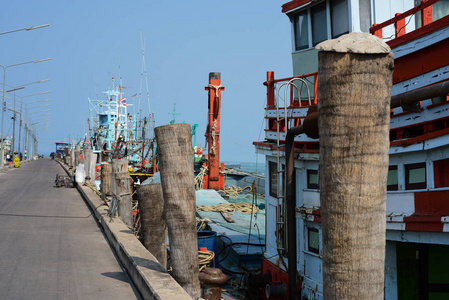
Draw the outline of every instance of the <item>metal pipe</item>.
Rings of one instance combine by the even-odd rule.
[[[291,128],[287,131],[286,138],[286,185],[287,227],[288,251],[287,255],[288,259],[288,281],[289,299],[297,299],[297,285],[296,281],[297,275],[297,264],[296,259],[297,249],[296,245],[297,241],[296,232],[296,215],[295,186],[293,182],[294,176],[294,153],[293,149],[295,136],[304,133],[303,125]]]
[[[449,81],[445,81],[417,89],[401,94],[391,97],[391,108],[394,108],[402,106],[409,106],[414,104],[420,101],[440,96],[449,95]]]

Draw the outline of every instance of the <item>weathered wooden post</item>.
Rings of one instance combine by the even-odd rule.
[[[132,202],[130,183],[130,178],[128,170],[128,163],[127,159],[112,159],[112,171],[115,182],[115,195],[119,201],[118,208],[118,215],[122,220],[128,227],[133,227],[132,208]]]
[[[110,191],[116,191],[111,189],[111,180],[112,166],[110,163],[106,162],[102,162],[101,165],[101,185],[100,187],[103,199],[104,201],[105,199],[105,194]]]
[[[166,237],[166,222],[164,216],[164,203],[161,183],[156,183],[154,184],[150,184],[140,185],[137,189],[139,213],[140,215],[141,231],[141,235],[143,242],[143,244],[147,250],[155,256],[162,266],[166,267],[167,258]]]
[[[75,166],[76,159],[75,161],[75,152],[76,151],[72,150],[70,152],[70,168],[73,168],[71,169],[75,168],[76,164]]]
[[[95,184],[96,176],[96,172],[95,172],[98,155],[97,153],[93,153],[93,151],[92,151],[90,167],[90,179],[91,183]]]
[[[193,151],[191,139],[191,128],[189,124],[172,124],[155,128],[155,134],[158,146],[159,156],[159,166],[165,207],[164,212],[167,225],[170,244],[170,249],[172,265],[173,270],[172,275],[175,279],[189,294],[192,298],[196,299],[199,295],[200,288],[198,274],[198,251],[195,213],[196,209],[193,166]]]
[[[319,119],[320,151],[320,168],[319,172],[322,224],[323,258],[323,291],[325,299],[384,299],[384,269],[386,218],[386,193],[389,153],[390,94],[392,82],[393,58],[389,47],[378,38],[364,33],[352,33],[317,45],[319,53],[318,107]]]
[[[75,146],[75,152],[74,150],[75,156],[75,163],[74,167],[76,168],[80,162],[80,146],[78,145]]]
[[[91,172],[91,167],[93,151],[94,150],[90,149],[87,148],[83,150],[84,163],[85,177],[86,181],[90,181],[92,175]]]

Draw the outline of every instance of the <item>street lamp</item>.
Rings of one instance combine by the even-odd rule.
[[[11,33],[19,31],[23,31],[24,30],[29,31],[31,30],[38,29],[50,26],[50,24],[43,24],[45,25],[34,26],[22,28],[0,33],[0,35]]]
[[[21,147],[20,147],[22,124],[23,119],[22,116],[22,112],[23,98],[24,98],[36,95],[45,94],[52,92],[51,90],[49,91],[31,94],[26,96],[19,96],[15,94],[14,95],[14,109],[15,113],[19,113],[20,115],[19,130],[19,140],[18,151],[21,152]],[[43,79],[45,80],[41,80],[33,82],[23,84],[16,86],[16,90],[22,89],[29,85],[39,83],[50,81],[50,79]],[[15,111],[15,101],[19,101],[21,105],[20,106],[20,112]],[[13,135],[13,139],[15,142],[15,130],[14,128]],[[21,101],[17,100],[16,100],[15,96],[16,96],[22,99]],[[15,86],[9,85],[5,83],[6,86],[13,87]],[[40,100],[43,101],[47,101],[52,99],[47,99],[45,100]],[[13,90],[9,90],[8,92],[15,91]],[[35,101],[31,103],[38,102],[39,101]],[[14,117],[14,123],[15,121],[15,115]],[[8,97],[4,96],[6,97],[4,98],[10,98]],[[5,102],[9,104],[11,103]]]
[[[22,118],[22,107],[24,100],[23,98],[26,98],[32,96],[46,94],[52,92],[51,90],[49,91],[48,91],[37,93],[32,94],[21,97],[22,101],[21,102],[20,109],[20,113],[19,132],[19,140],[18,151],[21,152],[21,147],[20,143],[21,139]],[[27,104],[47,101],[54,100],[52,99],[44,99],[46,100],[42,100],[34,101]],[[45,82],[50,80],[51,79],[47,79],[43,80],[35,82],[33,83],[40,83]]]
[[[16,94],[15,92],[18,90],[24,89],[26,87],[18,87],[20,88],[15,88],[7,91],[5,92],[11,93],[9,92],[14,92],[14,100],[13,117],[13,128],[12,147],[12,158],[14,162],[15,154],[15,148],[14,150],[15,144],[15,133],[16,115],[17,115],[16,108]]]
[[[0,167],[4,167],[4,122],[5,102],[5,93],[6,69],[10,67],[22,65],[32,63],[37,63],[45,61],[51,60],[51,58],[45,58],[47,59],[36,60],[19,63],[5,66],[1,65],[0,66],[3,70],[3,83],[2,104],[2,110],[1,117],[2,115],[1,126],[1,136],[0,163]]]

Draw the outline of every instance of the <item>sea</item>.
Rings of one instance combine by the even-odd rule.
[[[265,174],[265,162],[256,162],[258,163],[252,162],[223,162],[225,163],[225,167],[250,173],[254,173]]]

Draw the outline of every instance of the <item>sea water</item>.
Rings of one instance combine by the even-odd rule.
[[[256,173],[265,174],[265,162],[225,162],[225,167],[227,168],[231,168],[235,170],[240,171],[251,173]]]

